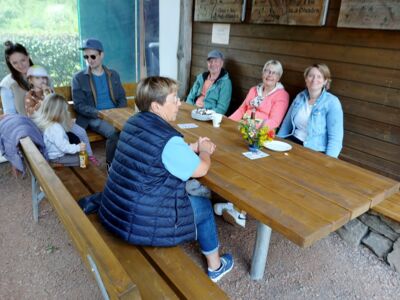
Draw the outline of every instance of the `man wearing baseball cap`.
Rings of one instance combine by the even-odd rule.
[[[211,109],[218,113],[225,114],[227,111],[231,100],[232,88],[232,84],[227,71],[223,68],[224,60],[224,54],[218,50],[214,49],[207,54],[207,61],[208,71],[198,75],[187,97],[186,102],[190,104],[195,105],[200,108]]]
[[[72,81],[72,96],[75,110],[77,113],[77,124],[84,128],[88,128],[102,135],[107,139],[106,144],[106,160],[108,169],[111,164],[119,137],[117,132],[111,124],[99,118],[99,111],[105,109],[125,107],[127,103],[124,90],[121,83],[119,75],[116,71],[109,69],[103,65],[104,53],[102,42],[94,38],[90,38],[83,41],[81,48],[87,67],[74,75]]]

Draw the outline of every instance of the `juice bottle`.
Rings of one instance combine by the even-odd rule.
[[[82,151],[80,151],[79,154],[80,167],[82,168],[86,168],[88,164],[88,156],[86,150]]]

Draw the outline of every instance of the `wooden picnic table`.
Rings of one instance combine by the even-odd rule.
[[[192,119],[190,114],[194,107],[184,103],[173,126],[183,134],[188,142],[196,141],[199,136],[208,136],[218,147],[212,157],[212,165],[207,175],[200,179],[208,187],[259,221],[250,274],[253,280],[263,278],[268,251],[271,229],[275,230],[301,247],[309,246],[368,210],[399,190],[400,183],[396,181],[346,162],[289,142],[293,147],[289,152],[278,152],[262,149],[270,156],[252,161],[241,154],[249,150],[238,129],[238,123],[224,117],[220,128],[214,128],[211,121],[203,122]],[[102,110],[99,115],[121,130],[127,119],[134,114],[133,108]],[[181,129],[176,125],[182,123],[195,123],[199,127],[190,129]]]

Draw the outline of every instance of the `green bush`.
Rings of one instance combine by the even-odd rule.
[[[4,42],[10,40],[13,42],[18,42],[25,46],[30,54],[31,57],[34,64],[39,64],[45,67],[49,73],[54,86],[61,86],[70,85],[73,74],[81,69],[80,60],[81,51],[78,50],[79,46],[79,40],[78,36],[70,35],[50,35],[46,36],[42,35],[6,35],[2,34],[0,37],[0,53],[4,58]],[[0,80],[9,73],[7,66],[3,57],[0,62]]]

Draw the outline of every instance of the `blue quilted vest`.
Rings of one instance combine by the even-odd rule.
[[[183,136],[163,119],[150,112],[141,112],[130,118],[125,125],[121,133],[108,179],[105,187],[99,212],[99,217],[106,228],[128,242],[137,245],[162,246],[172,246],[196,239],[193,211],[185,187],[185,182],[174,176],[165,169],[161,156],[166,144],[173,136]]]

